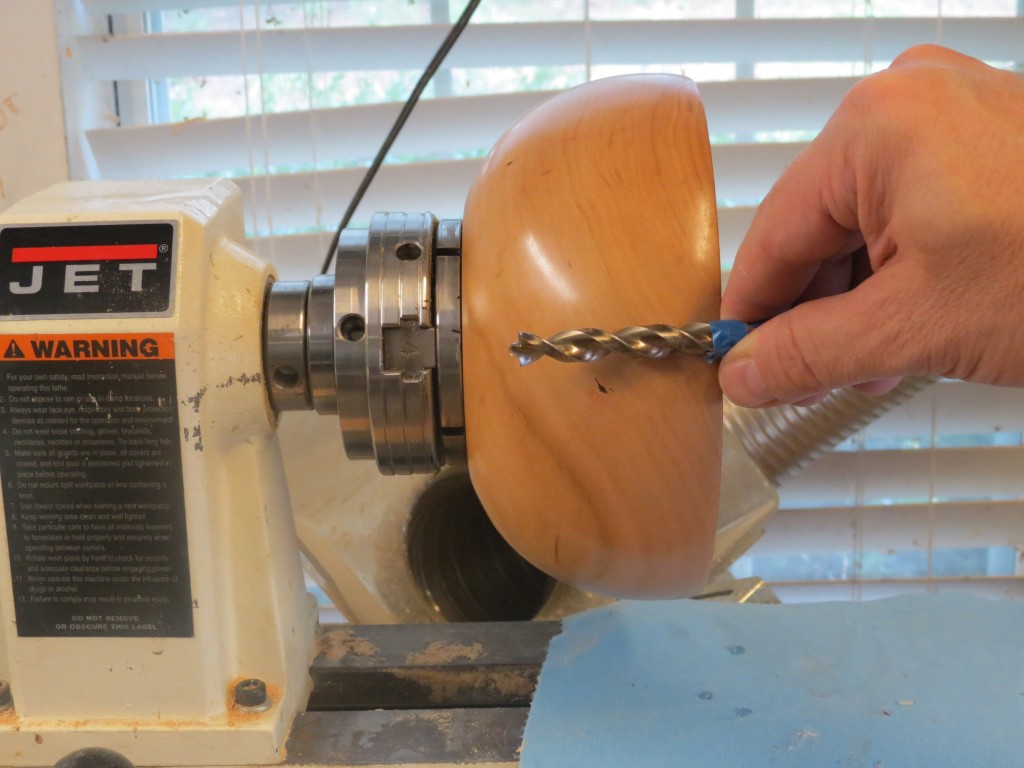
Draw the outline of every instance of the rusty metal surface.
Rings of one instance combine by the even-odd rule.
[[[499,622],[495,623],[365,626],[333,625],[323,627],[319,637],[319,652],[310,669],[314,686],[306,711],[393,709],[431,709],[477,707],[528,707],[551,639],[561,630],[559,622]]]
[[[286,765],[358,766],[400,764],[516,763],[529,709],[517,707],[509,708],[337,712],[309,712],[299,715],[292,729],[287,745]]]

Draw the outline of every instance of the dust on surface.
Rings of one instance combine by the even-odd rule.
[[[469,661],[476,661],[484,651],[483,646],[478,642],[470,646],[454,643],[446,643],[439,641],[434,641],[422,651],[417,653],[411,653],[406,656],[407,663],[428,665],[449,663],[456,660],[463,659]]]
[[[323,633],[319,641],[319,655],[329,661],[339,661],[350,654],[360,657],[370,657],[376,655],[379,649],[370,641],[361,637],[357,637],[351,629],[339,629]]]
[[[535,683],[519,674],[511,672],[492,672],[485,674],[470,670],[457,671],[417,669],[418,670],[396,671],[391,674],[397,679],[411,681],[426,688],[429,701],[434,704],[441,704],[462,698],[470,692],[483,690],[495,693],[502,698],[516,697],[529,698],[535,690]]]

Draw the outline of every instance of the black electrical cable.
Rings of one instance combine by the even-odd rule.
[[[335,232],[321,268],[321,274],[326,274],[329,270],[343,230],[347,227],[355,211],[397,137],[418,101],[423,91],[469,22],[481,0],[470,0],[419,79],[356,191]]]

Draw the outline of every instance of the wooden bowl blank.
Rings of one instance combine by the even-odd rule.
[[[663,360],[643,361],[613,356],[592,364],[564,364],[546,358],[524,368],[507,351],[521,330],[545,335],[572,328],[596,327],[611,331],[627,325],[717,320],[720,291],[717,222],[710,151],[703,108],[693,82],[675,75],[636,75],[599,80],[561,94],[527,114],[498,141],[468,196],[465,214],[462,275],[464,387],[469,466],[475,488],[497,528],[524,557],[554,577],[589,590],[630,597],[687,597],[704,586],[713,548],[720,484],[722,407],[715,369],[698,356],[676,354]]]

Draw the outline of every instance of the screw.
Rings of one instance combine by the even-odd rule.
[[[261,712],[267,710],[271,703],[267,693],[266,683],[262,680],[253,678],[242,680],[236,684],[234,691],[236,707],[241,711],[250,712]]]
[[[9,681],[4,680],[0,680],[0,711],[4,711],[13,707],[13,698]]]

